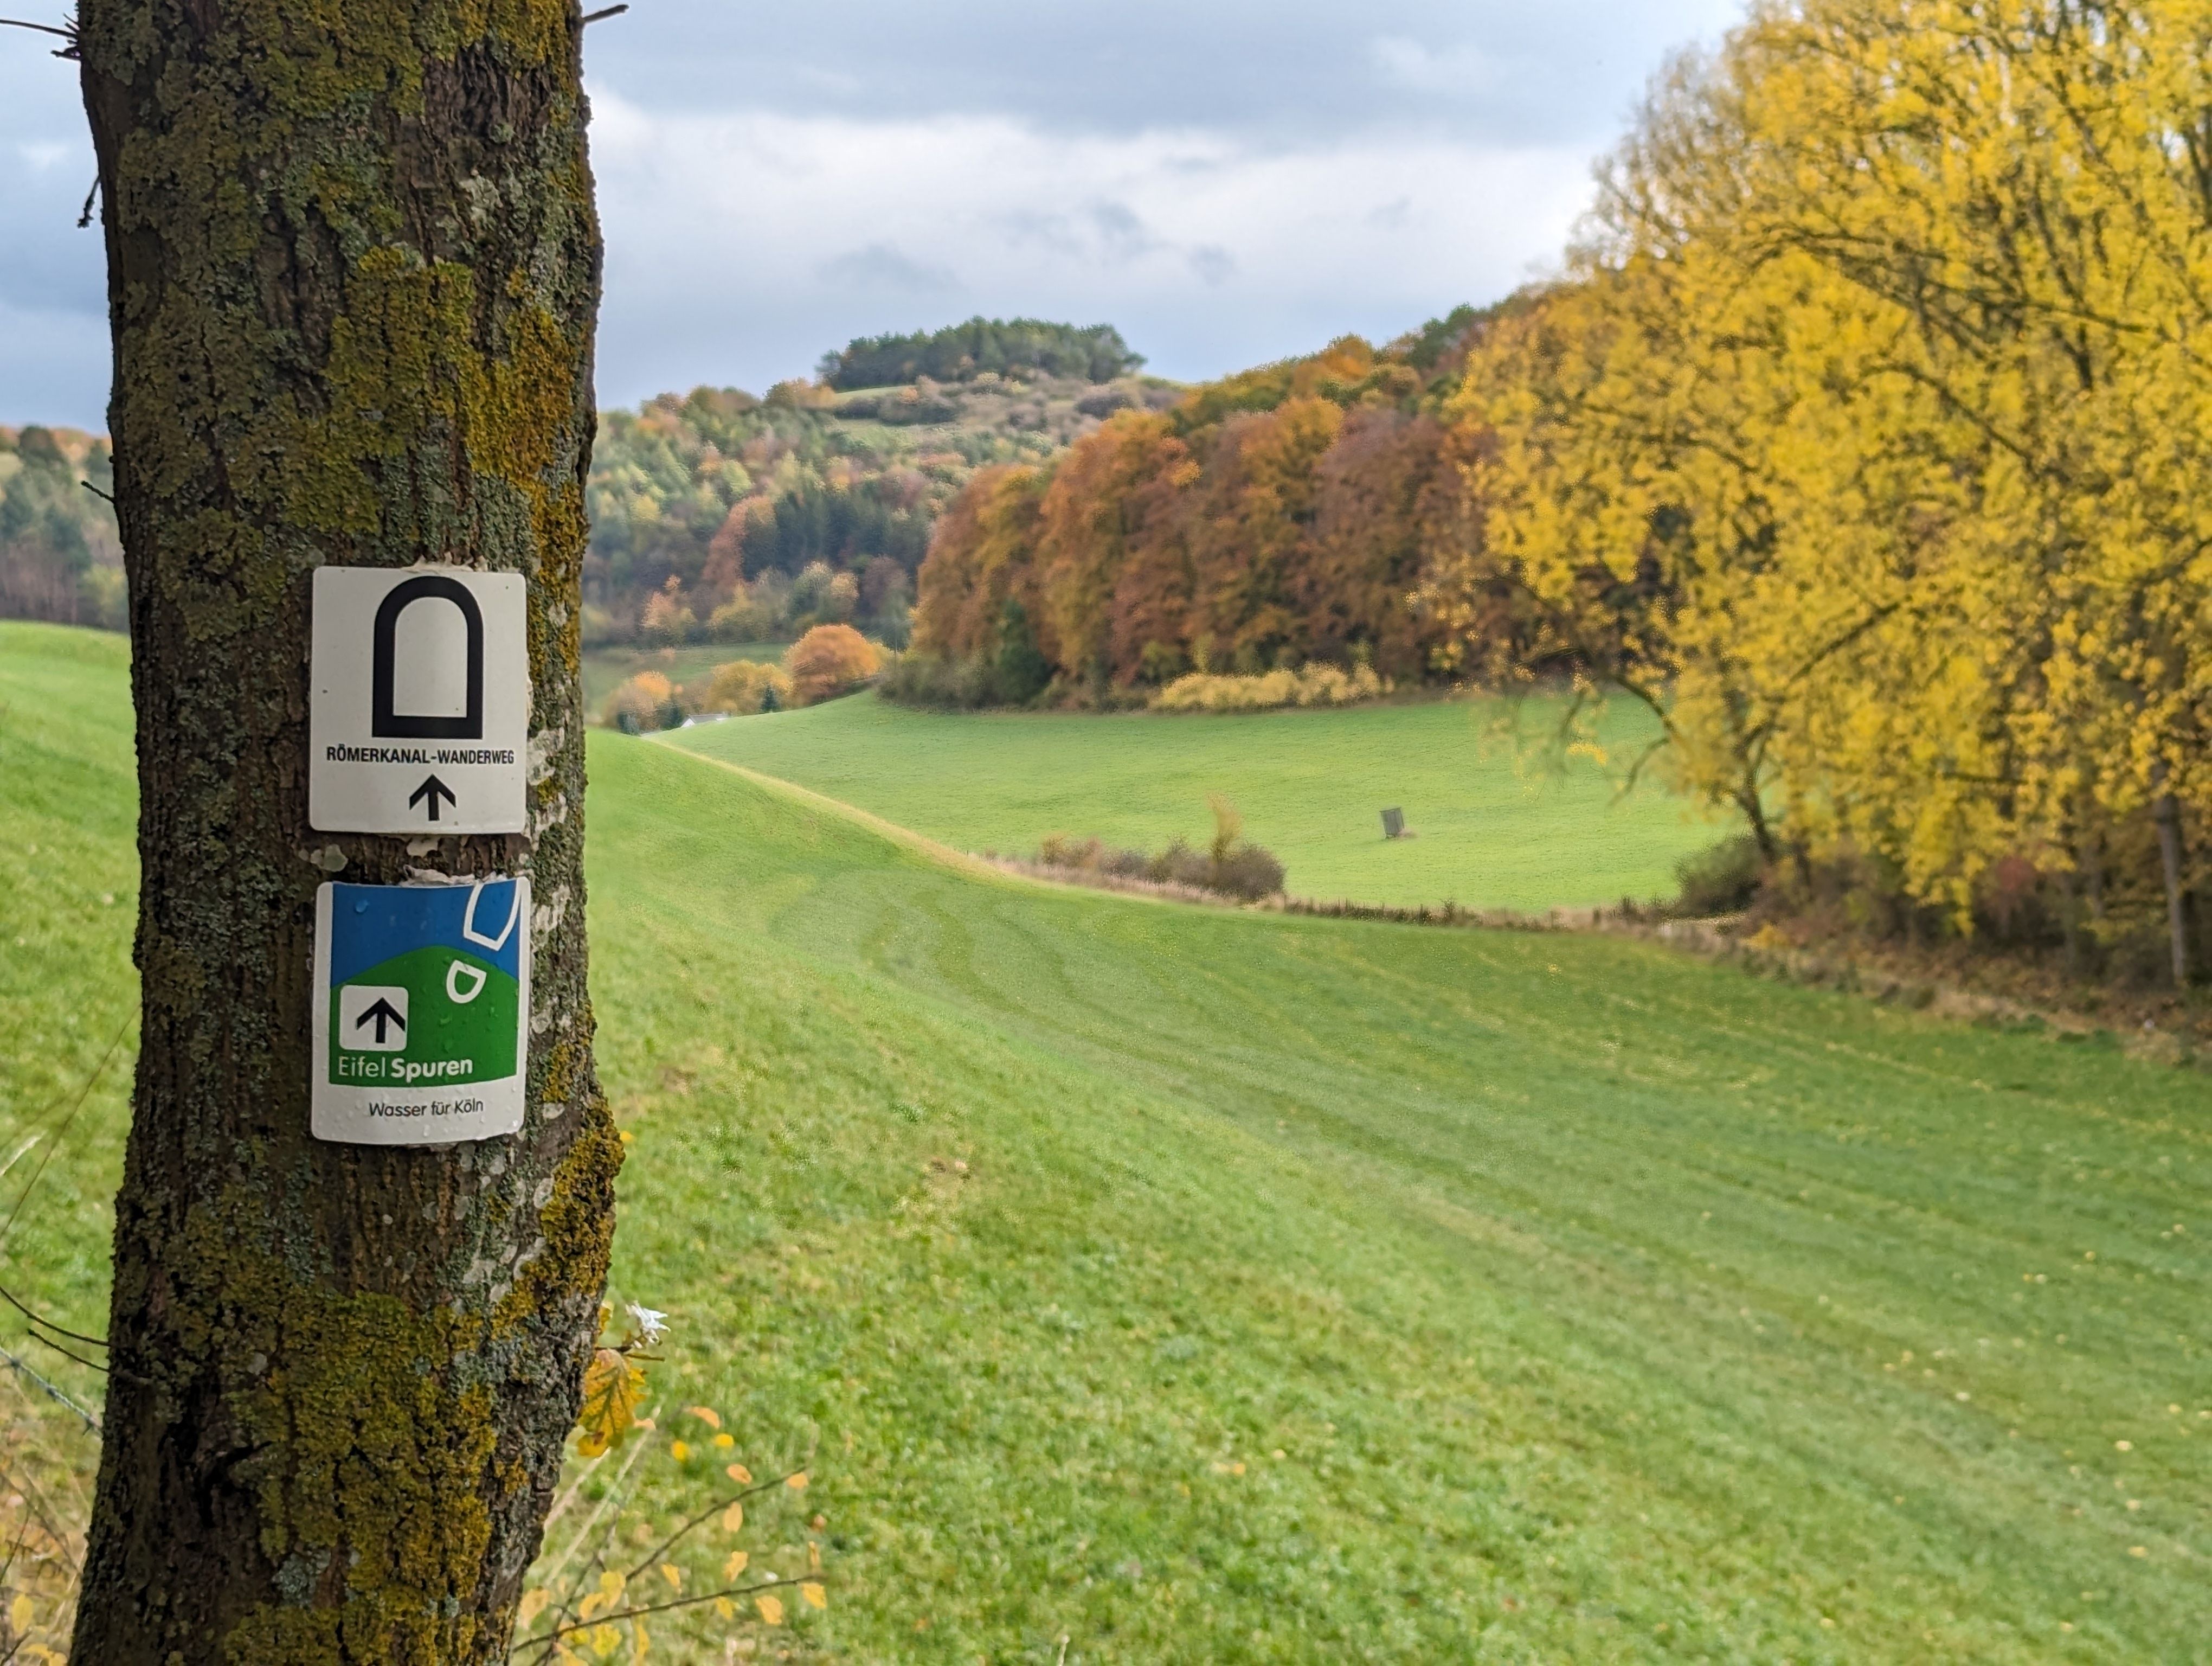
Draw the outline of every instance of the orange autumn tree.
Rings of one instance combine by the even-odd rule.
[[[828,624],[813,627],[787,652],[785,668],[789,676],[793,696],[799,704],[809,704],[848,691],[876,675],[882,661],[876,648],[848,624]]]
[[[1282,362],[1195,389],[1168,413],[1122,413],[1080,440],[1051,465],[990,471],[974,479],[941,519],[921,574],[915,644],[919,654],[981,665],[1005,649],[1009,629],[1030,629],[1051,674],[1066,688],[1160,686],[1190,669],[1259,671],[1310,659],[1383,664],[1390,675],[1422,675],[1447,633],[1413,610],[1409,595],[1435,541],[1477,535],[1458,459],[1466,444],[1439,416],[1466,337],[1485,320],[1467,311],[1382,350],[1349,337],[1307,358]]]
[[[1060,667],[1073,675],[1109,675],[1129,680],[1129,645],[1115,629],[1116,614],[1126,611],[1149,620],[1159,617],[1163,599],[1121,594],[1125,579],[1167,582],[1170,590],[1186,590],[1181,563],[1145,559],[1161,545],[1174,544],[1173,510],[1177,494],[1194,482],[1199,472],[1188,446],[1164,415],[1128,412],[1115,416],[1077,447],[1054,471],[1040,507],[1033,560],[1040,576],[1039,635]]]

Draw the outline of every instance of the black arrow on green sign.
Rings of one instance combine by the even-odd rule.
[[[373,1021],[376,1024],[375,1043],[380,1045],[385,1043],[390,1027],[395,1025],[403,1034],[407,1027],[405,1019],[386,999],[380,998],[356,1020],[356,1028],[364,1028]]]

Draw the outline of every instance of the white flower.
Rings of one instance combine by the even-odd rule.
[[[658,1344],[666,1327],[667,1313],[646,1308],[635,1302],[627,1304],[627,1311],[638,1329],[642,1341],[648,1346]]]

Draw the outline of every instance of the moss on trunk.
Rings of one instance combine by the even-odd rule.
[[[567,0],[83,0],[83,82],[100,159],[118,373],[111,412],[130,591],[142,798],[143,1041],[117,1230],[106,1433],[74,1657],[106,1663],[474,1662],[501,1657],[559,1466],[605,1276],[619,1149],[592,1073],[583,906],[579,596],[600,252],[586,149],[577,8]],[[534,691],[529,833],[419,841],[311,834],[305,817],[307,595],[319,564],[404,565],[428,559],[527,575]],[[327,878],[395,883],[419,866],[457,875],[528,873],[536,897],[529,1115],[520,1135],[441,1151],[324,1146],[307,1133],[309,964],[314,888]]]

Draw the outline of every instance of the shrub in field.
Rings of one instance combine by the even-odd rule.
[[[787,650],[785,664],[797,704],[810,704],[852,690],[877,674],[882,664],[878,649],[850,625],[829,623],[812,628]]]
[[[1131,879],[1212,892],[1255,903],[1282,892],[1286,874],[1283,864],[1268,851],[1242,839],[1242,818],[1227,799],[1217,795],[1212,801],[1216,828],[1211,848],[1201,852],[1178,837],[1156,855],[1138,849],[1109,848],[1096,837],[1079,840],[1057,833],[1044,839],[1036,858],[1039,865],[1093,880]]]
[[[663,673],[649,670],[640,672],[618,686],[601,708],[601,722],[628,733],[647,733],[677,727],[687,714],[681,692]]]
[[[719,666],[714,672],[702,706],[702,710],[745,715],[784,708],[793,704],[793,682],[791,675],[779,665],[738,660]]]
[[[1366,665],[1357,665],[1349,671],[1327,663],[1314,663],[1295,672],[1285,669],[1253,675],[1217,675],[1194,671],[1175,680],[1158,691],[1151,702],[1154,709],[1170,712],[1243,712],[1297,707],[1342,706],[1378,698],[1391,691],[1392,685]]]
[[[1286,874],[1283,864],[1264,848],[1243,842],[1224,855],[1212,860],[1209,888],[1249,901],[1259,901],[1283,891]]]
[[[990,666],[978,660],[951,658],[919,651],[904,653],[886,672],[879,688],[886,697],[908,705],[930,709],[957,711],[974,710],[992,702],[995,684]]]
[[[1730,838],[1683,860],[1675,868],[1680,887],[1676,907],[1684,914],[1699,916],[1740,912],[1750,904],[1760,887],[1765,866],[1755,839],[1747,835]]]

